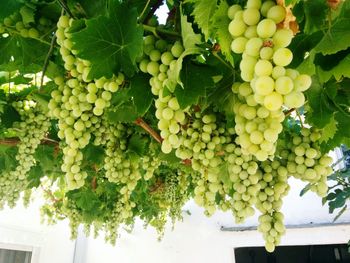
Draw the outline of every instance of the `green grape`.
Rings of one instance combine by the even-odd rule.
[[[260,13],[258,9],[252,8],[248,8],[243,11],[243,20],[245,24],[250,26],[255,25],[259,22],[260,18]]]
[[[271,19],[277,24],[281,22],[285,19],[286,13],[286,11],[284,7],[279,5],[275,5],[270,8],[267,13],[267,18]]]
[[[289,45],[291,42],[293,37],[293,33],[292,30],[288,29],[278,29],[274,35],[273,36],[273,42],[275,47],[277,47],[281,48],[289,46]]]
[[[237,19],[235,19],[231,21],[229,25],[229,30],[230,34],[234,37],[238,37],[242,35],[245,31],[247,26],[245,24],[243,21],[244,20]]]
[[[292,53],[289,49],[285,48],[280,48],[276,50],[273,56],[273,61],[275,64],[275,65],[284,67],[290,64],[293,58],[293,54]]]
[[[275,88],[276,92],[281,93],[279,94],[285,95],[289,94],[293,89],[294,87],[293,80],[290,78],[286,76],[282,76],[278,78],[277,78],[275,82]]]
[[[259,37],[264,38],[269,38],[271,37],[275,34],[276,30],[276,25],[274,21],[270,19],[265,19],[260,21],[257,27],[257,32]]]
[[[303,93],[295,91],[294,91],[290,93],[286,95],[285,94],[283,101],[284,101],[284,105],[290,108],[298,108],[304,105],[305,101],[305,97]]]
[[[234,19],[235,15],[237,12],[238,11],[242,10],[241,6],[239,5],[233,5],[229,7],[228,12],[228,17],[232,20]]]

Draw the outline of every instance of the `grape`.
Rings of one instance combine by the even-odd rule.
[[[229,7],[228,12],[228,17],[232,20],[234,19],[235,15],[237,12],[238,11],[242,10],[241,6],[237,5],[233,5]]]
[[[257,27],[257,32],[259,36],[259,37],[264,38],[269,38],[273,36],[276,31],[276,25],[274,21],[270,19],[265,19],[260,21]]]
[[[231,48],[232,51],[238,54],[240,54],[244,52],[246,44],[248,40],[244,37],[239,37],[237,38],[232,41]]]
[[[280,48],[289,46],[289,45],[291,42],[293,37],[293,33],[292,30],[288,29],[278,29],[274,35],[273,36],[273,42],[275,46],[276,47],[280,47]]]
[[[263,76],[267,76],[271,75],[272,71],[273,68],[271,63],[267,60],[260,60],[256,63],[255,68],[255,74],[259,77]]]
[[[275,90],[280,94],[284,95],[288,94],[292,91],[294,87],[293,80],[290,78],[286,76],[282,76],[278,78],[277,77],[275,84]]]
[[[286,13],[285,9],[284,7],[279,5],[275,5],[270,8],[267,13],[267,18],[274,20],[276,24],[280,23],[281,22],[285,19]]]
[[[294,93],[294,91],[284,96],[284,103],[287,107],[292,108],[298,108],[304,105],[305,101],[305,97],[304,97],[303,93],[295,91]]]
[[[260,38],[251,38],[251,40],[250,38],[246,44],[245,51],[246,55],[247,54],[253,57],[259,56],[260,51],[261,46],[262,48],[263,42]]]
[[[260,10],[261,14],[265,17],[267,17],[267,14],[271,7],[275,6],[277,4],[273,1],[268,0],[268,1],[263,2],[261,7]]]
[[[283,102],[283,98],[280,94],[276,92],[272,92],[264,98],[264,105],[268,110],[273,111],[279,110],[282,106]]]
[[[232,36],[237,37],[241,36],[244,32],[246,30],[246,26],[244,22],[242,20],[238,19],[235,19],[231,21],[229,25],[229,31]]]
[[[298,76],[294,79],[295,90],[301,92],[307,90],[311,85],[312,81],[310,76],[305,74],[302,74]]]
[[[260,18],[260,13],[258,9],[253,8],[249,8],[245,10],[244,9],[243,16],[243,20],[245,24],[250,26],[255,25],[259,22]]]
[[[260,95],[268,95],[272,93],[274,89],[275,84],[273,79],[271,77],[267,76],[260,76],[262,77],[258,77],[255,83],[254,88],[255,92]]]
[[[273,61],[277,66],[281,66],[283,67],[289,65],[292,60],[293,56],[291,51],[289,49],[285,48],[280,48],[276,50],[273,56]]]

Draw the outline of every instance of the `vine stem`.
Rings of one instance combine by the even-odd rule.
[[[152,7],[152,8],[143,21],[144,22],[146,21],[147,22],[154,14],[157,9],[163,4],[163,0],[158,0]]]
[[[292,112],[296,110],[295,108],[293,108],[289,109],[289,110],[284,112],[285,117],[286,116],[289,116]]]
[[[144,30],[152,33],[157,37],[159,37],[159,34],[169,35],[170,36],[178,38],[181,38],[181,35],[179,33],[172,31],[167,30],[157,27],[155,27],[147,25],[142,24]]]
[[[72,18],[76,18],[74,16],[67,5],[64,0],[58,0],[59,5],[60,5],[65,12]]]
[[[15,146],[21,141],[17,138],[8,138],[6,139],[0,139],[0,145]],[[60,143],[56,141],[49,138],[44,138],[41,142],[41,144],[54,145],[56,146]]]
[[[57,37],[55,33],[51,41],[49,50],[46,56],[43,67],[42,72],[41,80],[40,85],[40,89],[42,88],[44,80],[45,74],[49,64],[49,60],[54,49],[55,43]]]
[[[152,136],[157,142],[162,143],[163,140],[159,134],[153,129],[141,118],[137,118],[134,123],[142,128]]]
[[[302,118],[298,110],[296,110],[296,113],[298,117],[302,128],[304,128],[304,127],[303,123]]]
[[[148,0],[141,13],[139,17],[141,19],[144,15],[151,1],[152,0]],[[146,20],[147,16],[144,20],[140,20],[141,23],[145,22],[143,21]]]

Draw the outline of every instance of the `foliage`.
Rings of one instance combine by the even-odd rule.
[[[105,232],[107,242],[115,242],[119,225],[132,226],[137,216],[163,234],[168,216],[174,222],[181,219],[181,207],[192,198],[211,216],[217,209],[232,211],[238,223],[253,214],[256,207],[262,214],[259,228],[264,234],[267,250],[272,251],[284,232],[283,219],[279,212],[283,197],[289,190],[288,177],[293,176],[309,183],[308,187],[324,197],[327,187],[324,183],[330,170],[326,153],[343,144],[350,146],[350,134],[347,127],[350,122],[350,30],[349,25],[350,1],[339,1],[335,4],[325,0],[310,1],[286,0],[283,10],[286,14],[281,21],[276,22],[278,29],[290,29],[295,34],[289,46],[293,59],[287,70],[289,79],[305,74],[312,75],[312,84],[297,93],[307,100],[296,107],[289,107],[285,101],[276,109],[256,96],[257,70],[245,75],[244,65],[247,54],[241,55],[232,44],[237,38],[232,5],[237,4],[244,8],[248,1],[237,0],[223,1],[210,0],[166,1],[170,11],[165,25],[159,25],[154,13],[163,1],[145,1],[129,0],[93,1],[71,0],[67,1],[3,0],[0,12],[0,186],[0,205],[14,206],[21,193],[27,201],[31,189],[39,189],[47,201],[42,209],[43,215],[50,223],[66,218],[70,219],[73,237],[79,224]],[[346,202],[350,196],[349,170],[337,172],[329,178],[337,182],[326,198],[332,213],[335,208],[347,209]],[[28,139],[29,122],[24,115],[39,127]],[[19,164],[30,171],[24,176],[13,172]],[[247,123],[260,132],[248,134]],[[264,48],[270,48],[272,38],[263,42]],[[41,127],[42,115],[46,116],[45,125]],[[263,107],[269,118],[258,110]],[[249,31],[243,24],[244,32]],[[308,177],[302,172],[307,170]]]

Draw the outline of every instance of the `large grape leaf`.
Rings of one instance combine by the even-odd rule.
[[[193,16],[195,21],[201,29],[205,37],[205,40],[208,40],[210,36],[210,27],[211,19],[215,11],[217,4],[217,0],[191,0],[192,3],[194,3],[194,9],[192,13]]]
[[[29,38],[25,38],[16,35],[12,36],[5,37],[0,37],[0,65],[4,65],[11,64],[17,69],[23,67],[28,68],[34,64],[40,65],[42,66],[49,48],[49,45],[34,39]]]
[[[310,89],[306,93],[309,104],[311,111],[307,112],[306,116],[307,122],[314,125],[319,128],[325,127],[330,121],[332,117],[334,112],[323,86],[320,82],[318,78],[314,77]]]
[[[350,54],[349,54],[341,60],[338,65],[329,70],[322,70],[320,67],[319,72],[319,74],[322,79],[323,82],[325,82],[329,80],[333,75],[335,79],[339,81],[341,78],[346,77],[350,78]]]
[[[305,17],[305,22],[304,31],[308,34],[310,34],[316,31],[325,23],[328,7],[326,1],[322,0],[314,0],[312,1],[305,1],[304,5]]]
[[[199,98],[206,95],[210,89],[214,88],[214,84],[213,77],[217,72],[210,67],[202,65],[193,64],[190,60],[186,60],[183,64],[183,67],[181,73],[181,79],[183,84],[183,88],[179,86],[175,89],[175,94],[178,100],[180,107],[183,109],[187,107],[198,103]]]
[[[323,38],[315,48],[315,51],[320,52],[325,55],[337,53],[339,51],[347,49],[350,45],[350,26],[349,28],[350,20],[349,14],[350,12],[350,2],[347,1],[343,4],[341,12],[336,21],[331,24],[329,30],[325,34]]]
[[[227,61],[234,65],[233,57],[231,51],[231,46],[232,38],[228,30],[228,25],[229,27],[230,20],[227,15],[227,11],[229,7],[229,6],[226,1],[221,1],[219,5],[212,18],[212,27],[211,29],[215,34],[219,42],[221,50]]]
[[[193,29],[192,23],[188,22],[187,20],[187,16],[183,15],[181,15],[181,31],[183,42],[184,48],[187,49],[194,48],[198,45],[202,43],[200,34],[196,34]]]
[[[107,12],[107,6],[108,0],[98,0],[100,1],[92,0],[68,0],[67,3],[70,9],[74,13],[80,14],[84,16],[89,18],[96,17],[100,15],[105,15]]]
[[[121,4],[117,1],[114,1],[110,7],[108,16],[102,16],[88,20],[86,22],[87,27],[79,32],[71,34],[74,44],[73,48],[78,51],[78,56],[91,62],[91,70],[89,74],[89,78],[110,77],[115,73],[119,71],[123,71],[128,75],[132,75],[136,69],[136,58],[142,55],[142,51],[143,31],[142,27],[137,24],[137,12],[135,8],[128,8],[125,4]]]
[[[151,105],[153,100],[153,96],[149,84],[149,76],[145,74],[136,74],[130,81],[130,89],[128,93],[131,96],[136,108],[138,116],[143,116],[148,110]]]
[[[333,115],[329,122],[322,130],[322,134],[320,140],[319,138],[320,143],[329,141],[329,139],[333,138],[337,131],[337,122],[334,117]]]
[[[17,0],[1,0],[0,16],[0,20],[2,20],[7,17],[11,15],[20,8],[23,4],[21,1]]]

